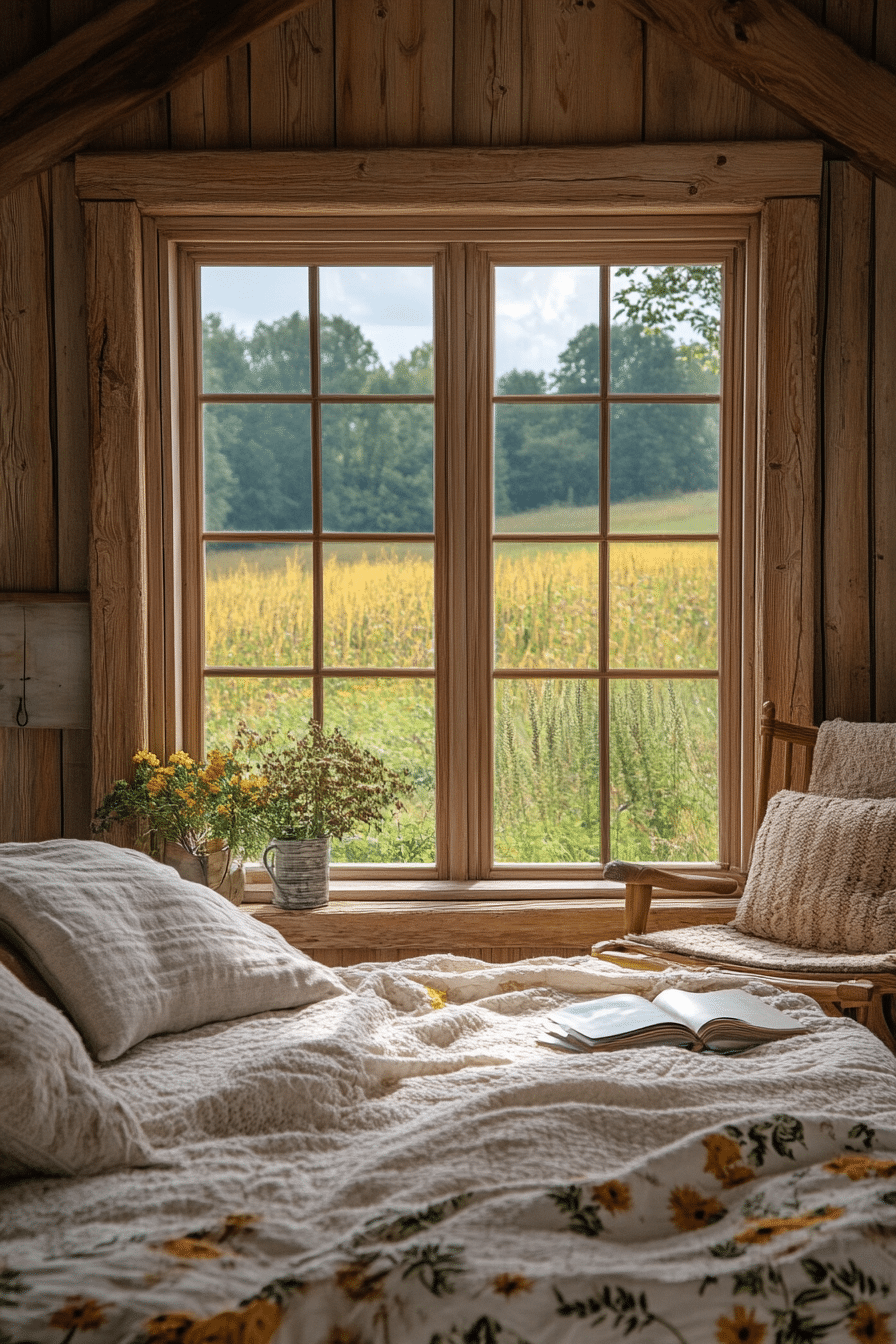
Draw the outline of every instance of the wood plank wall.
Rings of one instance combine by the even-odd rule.
[[[243,148],[554,144],[804,137],[806,130],[604,0],[322,0],[98,139],[94,149]],[[821,437],[815,717],[896,718],[896,192],[832,156],[827,166],[819,236],[821,285]],[[69,164],[61,164],[0,203],[0,590],[77,591],[87,587],[86,408],[83,241]],[[0,732],[0,841],[86,833],[88,734],[7,729]],[[106,6],[107,0],[44,0],[5,6],[0,72],[13,68]],[[896,7],[869,0],[799,0],[803,10],[896,71]]]

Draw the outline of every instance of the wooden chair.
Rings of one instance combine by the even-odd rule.
[[[653,865],[612,860],[604,869],[606,879],[625,883],[625,938],[596,943],[592,954],[621,966],[640,969],[664,969],[676,965],[704,970],[712,968],[757,975],[765,981],[811,995],[830,1016],[848,1015],[868,1026],[896,1054],[896,972],[870,968],[842,978],[837,974],[785,970],[755,962],[727,960],[693,953],[656,949],[640,939],[646,934],[653,888],[700,894],[734,894],[739,887],[735,879],[712,875],[688,876]],[[760,770],[754,836],[764,818],[769,799],[774,758],[783,757],[779,787],[807,790],[818,729],[776,720],[774,704],[767,702],[762,709],[760,737]],[[674,941],[687,941],[687,934],[702,932],[705,925],[691,930],[677,930]]]

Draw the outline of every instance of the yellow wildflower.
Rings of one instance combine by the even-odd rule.
[[[159,767],[160,763],[159,758],[153,753],[144,749],[136,753],[133,757],[133,764],[146,763],[155,768]]]
[[[164,792],[167,786],[167,782],[163,775],[155,774],[146,783],[147,792],[154,797]]]
[[[724,1205],[715,1198],[701,1196],[698,1191],[686,1186],[673,1189],[669,1201],[669,1205],[672,1219],[679,1231],[686,1232],[706,1227],[724,1217],[726,1210]]]
[[[229,808],[223,804],[219,804],[216,809],[217,813],[224,816],[229,816]]]
[[[276,1303],[268,1299],[260,1299],[247,1305],[242,1311],[243,1325],[239,1344],[268,1344],[282,1318],[282,1308]]]
[[[520,1274],[503,1273],[496,1276],[492,1282],[492,1288],[494,1292],[509,1297],[519,1292],[530,1291],[534,1284],[534,1281]]]
[[[861,1154],[845,1153],[824,1164],[824,1170],[836,1175],[845,1175],[852,1181],[874,1178],[893,1178],[896,1174],[896,1161],[889,1159],[883,1159]]]
[[[854,1339],[864,1344],[893,1344],[893,1336],[888,1324],[889,1314],[878,1313],[870,1303],[864,1302],[858,1304],[850,1314],[849,1332]]]
[[[181,1312],[166,1312],[158,1315],[145,1322],[143,1329],[145,1336],[156,1344],[181,1344],[185,1330],[196,1320],[193,1315]]]
[[[726,1190],[754,1179],[755,1174],[752,1169],[742,1163],[740,1147],[734,1139],[720,1134],[712,1134],[702,1139],[707,1154],[704,1170],[718,1179]]]
[[[592,1188],[592,1199],[611,1214],[626,1211],[631,1207],[631,1196],[629,1188],[625,1183],[617,1180],[611,1180]]]
[[[168,761],[169,765],[179,766],[180,765],[190,769],[195,765],[189,754],[181,750],[169,754]]]
[[[50,1325],[60,1329],[71,1331],[75,1330],[82,1331],[98,1329],[106,1321],[105,1310],[114,1304],[108,1303],[100,1303],[91,1298],[85,1298],[79,1295],[65,1299],[67,1303],[50,1317]]]
[[[733,1307],[733,1318],[721,1317],[716,1321],[716,1338],[720,1344],[762,1344],[766,1333],[766,1325],[755,1320],[755,1312],[752,1308],[748,1311],[742,1306],[738,1305]]]
[[[763,1244],[778,1236],[790,1231],[808,1228],[820,1223],[833,1220],[840,1217],[844,1212],[843,1208],[825,1207],[815,1212],[786,1218],[773,1216],[750,1220],[746,1228],[735,1236],[735,1241],[742,1244]]]

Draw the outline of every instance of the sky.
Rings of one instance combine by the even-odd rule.
[[[513,368],[549,372],[556,368],[560,353],[582,326],[599,321],[599,267],[498,267],[496,278],[496,378]],[[432,273],[429,267],[320,267],[321,312],[327,315],[340,315],[357,324],[374,345],[386,367],[410,353],[414,347],[432,339]],[[258,321],[270,322],[294,312],[308,313],[307,267],[202,267],[202,313],[219,312],[225,326],[233,326],[248,336]],[[674,333],[678,340],[689,338],[685,328]],[[615,272],[611,277],[611,294],[615,288]]]

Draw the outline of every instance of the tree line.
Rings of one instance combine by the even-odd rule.
[[[431,406],[407,404],[322,406],[323,522],[328,531],[428,532],[432,530],[433,431]],[[292,404],[206,405],[204,435],[206,526],[211,531],[305,531],[311,528],[311,431],[309,406]],[[495,420],[495,510],[499,517],[559,504],[592,505],[598,501],[600,406],[543,403],[497,404]],[[610,407],[610,493],[612,501],[656,498],[716,487],[718,471],[718,419],[716,406],[632,403]],[[296,313],[269,323],[260,322],[245,336],[211,313],[203,321],[203,380],[206,393],[293,393],[310,391],[308,319]],[[617,393],[701,393],[717,389],[717,358],[710,344],[676,344],[670,331],[632,320],[610,328],[611,389]],[[433,386],[431,344],[422,345],[387,368],[359,327],[340,316],[320,317],[321,380],[324,391],[348,393],[429,393]],[[600,376],[600,334],[596,325],[584,325],[568,343],[551,373],[512,369],[500,378],[496,390],[503,395],[598,392]]]

